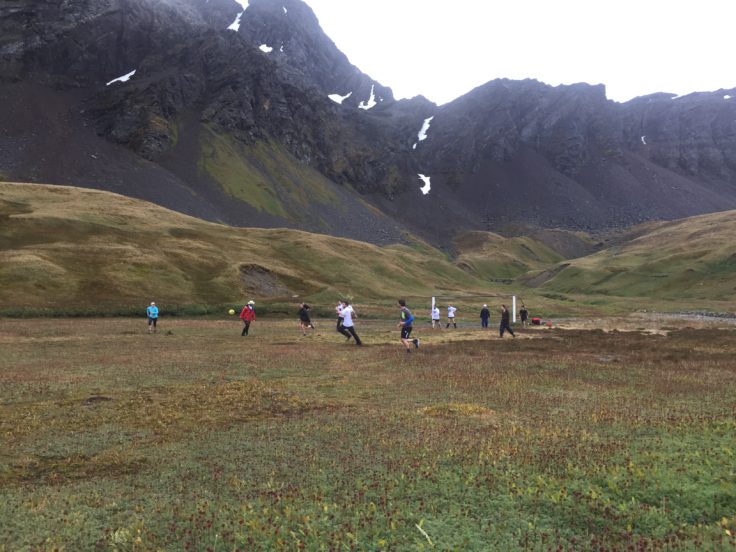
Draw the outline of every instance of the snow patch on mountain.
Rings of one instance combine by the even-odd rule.
[[[377,105],[375,98],[374,84],[371,88],[370,96],[367,102],[360,102],[358,106],[361,109],[368,110]]]
[[[434,115],[424,120],[423,124],[418,134],[418,141],[420,142],[427,139],[427,132],[429,129],[432,119],[433,121]]]
[[[227,27],[227,30],[232,30],[238,32],[239,30],[241,18],[247,8],[249,4],[249,0],[234,0],[243,8],[241,12],[237,15],[235,19],[231,25]]]
[[[259,47],[260,50],[265,53],[269,53],[273,51],[273,47],[270,47],[266,44],[261,44]]]
[[[114,79],[106,83],[106,87],[116,82],[127,82],[136,72],[136,70],[133,70],[133,71]]]
[[[231,25],[227,27],[227,30],[231,30],[237,32],[239,31],[240,23],[241,18],[244,12],[244,11],[239,13],[236,17],[236,18]]]
[[[420,190],[425,196],[429,193],[431,188],[430,177],[420,173],[418,175],[419,179],[423,181],[424,182],[424,186],[420,188]]]
[[[328,98],[335,102],[339,104],[342,104],[344,100],[348,98],[352,95],[352,91],[347,94],[348,95],[342,96],[338,94],[332,94],[328,95]]]

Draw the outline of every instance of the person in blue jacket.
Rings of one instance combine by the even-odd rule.
[[[482,310],[481,308],[480,314],[481,324],[482,328],[488,328],[488,324],[490,316],[490,312],[487,306],[487,304],[484,304]]]
[[[157,320],[159,315],[159,311],[157,306],[155,302],[151,302],[146,310],[148,318],[148,329],[149,333],[156,333]]]
[[[401,331],[401,340],[405,347],[407,353],[411,353],[411,344],[413,344],[415,349],[419,347],[419,339],[415,338],[410,338],[411,333],[413,328],[412,325],[414,318],[411,312],[406,306],[406,301],[402,298],[397,300],[400,307],[400,320],[397,326]]]

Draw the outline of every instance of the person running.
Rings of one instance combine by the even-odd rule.
[[[410,339],[410,335],[412,331],[412,325],[414,318],[410,311],[406,306],[404,298],[397,300],[400,307],[400,320],[397,326],[401,331],[401,340],[405,347],[407,353],[411,353],[411,345],[412,343],[417,350],[419,346],[419,339],[416,338]]]
[[[502,305],[501,313],[500,332],[500,337],[503,338],[504,332],[507,330],[515,339],[515,335],[510,325],[509,312],[506,305]]]
[[[528,311],[523,303],[522,302],[522,307],[520,311],[519,310],[520,319],[522,327],[526,327],[528,324]]]
[[[159,311],[157,306],[155,302],[151,302],[146,310],[148,319],[148,333],[156,333],[157,329],[157,322],[159,315]]]
[[[249,336],[249,328],[252,322],[256,320],[256,317],[254,309],[254,301],[251,300],[244,306],[240,314],[240,317],[243,322],[244,326],[240,336]]]
[[[343,320],[342,324],[345,332],[348,333],[348,341],[351,335],[354,339],[357,346],[362,346],[362,343],[354,328],[354,323],[353,319],[358,317],[349,301],[345,300],[343,303],[343,307],[342,312]]]
[[[487,304],[484,304],[482,310],[481,308],[480,314],[481,324],[482,328],[488,328],[489,319],[490,317],[490,312],[487,306]]]
[[[336,331],[340,333],[346,337],[346,340],[350,340],[351,336],[349,332],[345,328],[343,324],[343,317],[342,312],[344,308],[344,301],[338,301],[335,309],[337,317]]]
[[[432,328],[441,329],[441,319],[440,310],[436,305],[432,308],[431,312]]]
[[[313,323],[312,325],[309,313],[311,308],[308,304],[304,303],[300,303],[298,313],[300,321],[300,326],[304,335],[307,336],[307,328],[315,329]]]
[[[449,327],[451,323],[456,330],[457,326],[455,320],[455,313],[457,309],[451,304],[449,304],[447,308],[447,319],[448,321],[445,328],[449,328]]]

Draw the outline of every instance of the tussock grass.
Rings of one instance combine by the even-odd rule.
[[[422,347],[406,355],[392,321],[359,319],[357,328],[366,345],[359,349],[335,333],[332,319],[316,320],[317,331],[303,338],[295,321],[256,321],[248,338],[241,338],[237,320],[163,318],[158,335],[147,335],[143,319],[0,320],[0,432],[4,445],[0,451],[0,549],[222,550],[363,549],[380,550],[419,549],[472,550],[727,549],[735,545],[736,480],[733,473],[736,436],[733,329],[687,328],[687,322],[668,321],[667,335],[651,335],[651,321],[630,321],[629,331],[520,330],[518,339],[498,339],[495,333],[468,329],[435,333],[417,326]]]

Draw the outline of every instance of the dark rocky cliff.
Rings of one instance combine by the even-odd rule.
[[[663,93],[620,104],[607,100],[603,86],[578,85],[551,87],[535,81],[493,81],[440,108],[422,98],[396,101],[390,89],[356,69],[322,31],[312,10],[300,0],[252,0],[245,12],[233,0],[68,0],[56,3],[33,0],[9,0],[0,5],[0,177],[93,186],[141,197],[188,213],[235,224],[286,225],[379,241],[400,239],[403,226],[438,242],[450,240],[453,228],[499,229],[512,222],[579,228],[597,228],[630,224],[652,218],[669,218],[736,207],[736,89],[676,98]],[[430,194],[422,195],[418,173],[432,177]],[[433,116],[426,140],[418,140],[418,131]],[[136,74],[126,82],[106,83],[133,70]],[[351,93],[340,105],[327,97]],[[239,31],[227,30],[240,13]],[[389,218],[367,205],[378,206]]]

